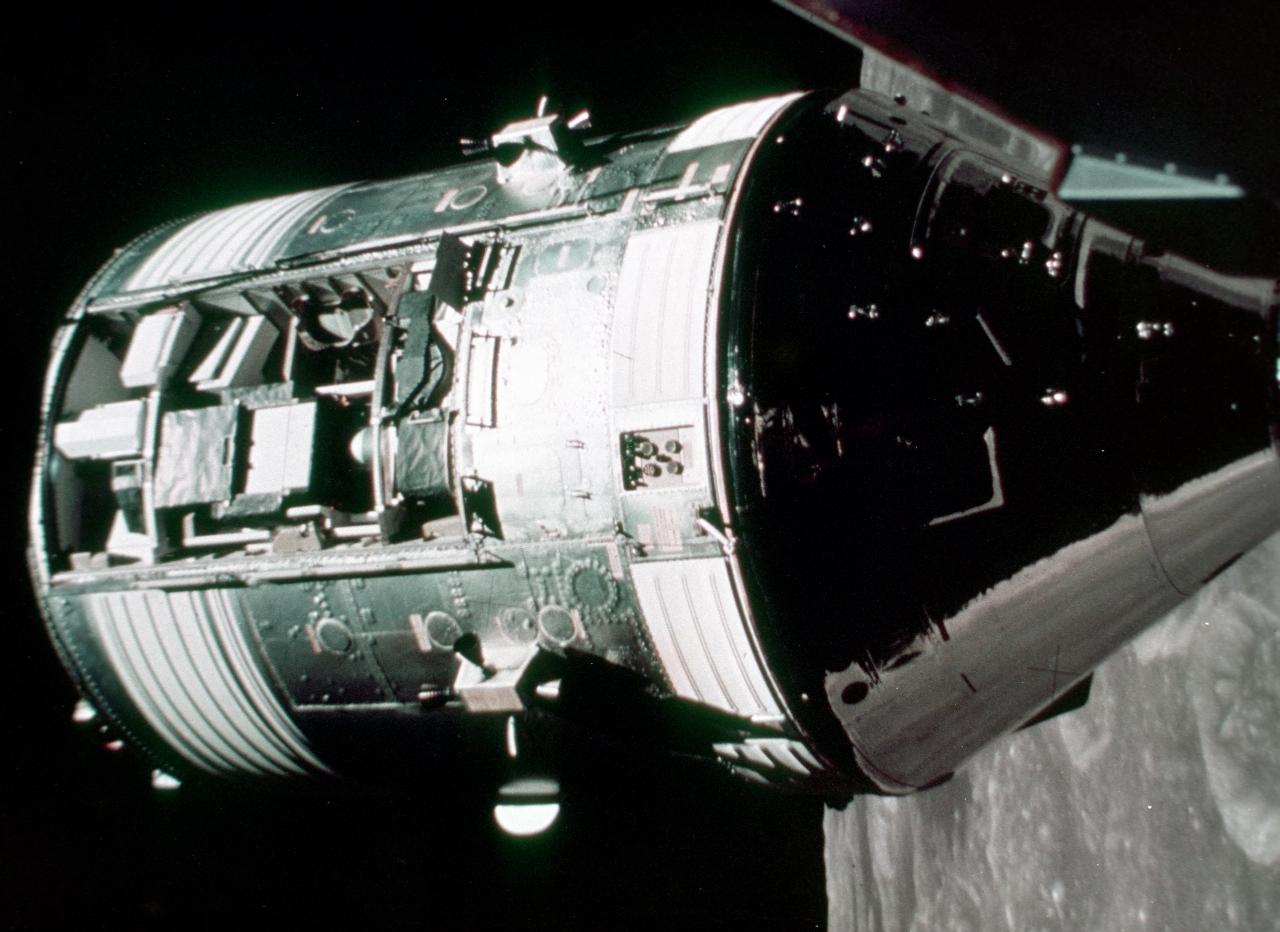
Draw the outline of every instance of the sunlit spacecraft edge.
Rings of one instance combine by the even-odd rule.
[[[327,778],[491,760],[499,825],[519,835],[552,824],[563,778],[609,747],[714,760],[743,778],[844,800],[857,791],[906,793],[938,784],[992,739],[1082,699],[1095,664],[1280,526],[1277,450],[1277,282],[1217,274],[1079,213],[1062,197],[1239,196],[1231,182],[1092,160],[1070,153],[871,49],[856,90],[784,94],[718,109],[682,127],[593,138],[588,117],[539,112],[467,145],[467,162],[421,175],[273,198],[168,224],[126,245],[85,288],[55,339],[32,496],[31,569],[53,641],[86,700],[77,715],[155,760],[159,788],[191,775]]]

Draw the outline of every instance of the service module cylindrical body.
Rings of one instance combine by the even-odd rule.
[[[490,140],[494,156],[410,178],[337,187],[230,208],[156,229],[123,248],[86,288],[54,341],[32,504],[32,569],[53,640],[86,697],[123,737],[175,773],[286,775],[424,766],[503,754],[506,722],[537,744],[602,739],[717,758],[741,774],[837,795],[864,788],[899,793],[935,784],[987,742],[1027,722],[1079,683],[1102,658],[1280,525],[1280,470],[1276,450],[1276,282],[1226,277],[1151,249],[1055,200],[1035,171],[871,92],[780,96],[719,109],[684,127],[585,141],[556,116],[513,123]]]

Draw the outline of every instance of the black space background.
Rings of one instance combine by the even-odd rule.
[[[542,91],[569,109],[589,106],[602,132],[684,120],[717,105],[793,87],[852,84],[856,60],[846,46],[763,1],[630,4],[419,5],[411,12],[374,5],[296,10],[125,12],[81,18],[47,7],[12,13],[3,45],[4,337],[5,416],[0,423],[8,491],[4,605],[0,625],[0,927],[21,929],[83,923],[138,928],[247,923],[404,927],[709,926],[811,928],[826,923],[820,805],[743,791],[680,773],[649,772],[572,803],[549,838],[518,844],[500,838],[475,804],[435,793],[429,780],[409,796],[250,795],[234,788],[155,797],[138,760],[105,752],[68,722],[74,695],[44,638],[21,559],[37,398],[54,321],[113,248],[159,221],[258,197],[352,180],[417,172],[455,160],[458,136],[483,134],[529,112]],[[869,24],[943,73],[1061,137],[1228,172],[1258,188],[1280,190],[1280,8],[1273,3],[1145,4],[925,3],[849,3]],[[1258,266],[1274,264],[1275,237],[1257,237],[1247,211],[1224,234]],[[1197,219],[1168,234],[1193,249],[1204,225]]]

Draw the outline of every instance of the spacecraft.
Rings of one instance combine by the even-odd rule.
[[[1092,667],[1280,526],[1277,281],[1225,275],[1161,250],[1072,207],[1081,198],[1236,197],[1231,183],[1081,156],[866,45],[855,89],[799,92],[722,107],[681,126],[593,136],[588,116],[538,112],[467,145],[462,163],[406,178],[304,191],[174,221],[129,242],[85,286],[56,335],[44,393],[30,517],[30,568],[51,639],[84,698],[76,714],[152,760],[158,787],[196,776],[320,779],[462,765],[492,773],[498,823],[516,834],[544,829],[556,816],[562,776],[607,746],[714,763],[745,779],[833,799],[934,787],[992,739],[1085,701]],[[819,4],[793,4],[833,29]]]

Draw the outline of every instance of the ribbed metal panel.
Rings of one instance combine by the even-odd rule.
[[[745,762],[760,770],[769,771],[782,769],[802,778],[823,770],[823,766],[803,743],[788,738],[764,739],[749,739],[745,742],[716,744],[712,747],[721,757],[734,762]]]
[[[153,591],[96,593],[85,597],[85,609],[105,652],[130,699],[160,737],[194,766],[209,772],[272,775],[302,774],[326,769],[309,750],[305,738],[276,699],[250,653],[237,617],[237,608],[225,591],[166,593]]]
[[[745,621],[738,606],[724,559],[709,558],[636,564],[632,566],[633,581],[652,641],[677,695],[714,705],[744,715],[780,715],[780,711],[770,691],[747,636]]]
[[[260,268],[275,255],[277,248],[302,223],[347,186],[339,186],[258,201],[209,213],[182,226],[162,243],[136,270],[126,284],[124,291],[136,291],[248,269]]]
[[[703,361],[707,324],[707,306],[715,248],[720,229],[718,220],[637,233],[628,241],[620,273],[613,336],[613,399],[619,405],[701,397],[704,388]]]
[[[721,108],[699,118],[679,134],[667,148],[667,152],[677,152],[755,137],[782,107],[801,96],[800,92],[796,92]]]

